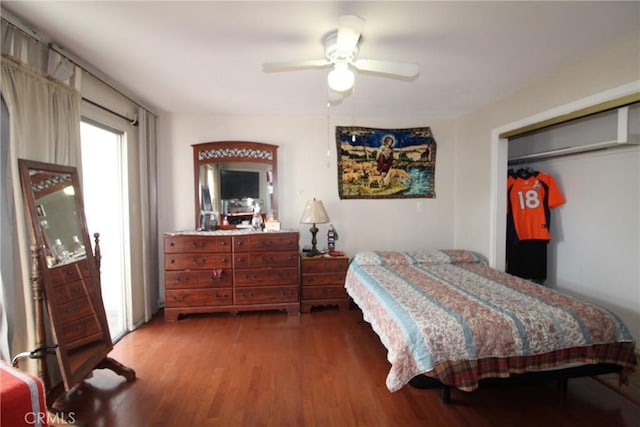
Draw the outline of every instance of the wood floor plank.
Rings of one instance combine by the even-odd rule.
[[[348,311],[322,310],[299,316],[289,316],[283,312],[201,315],[189,316],[177,322],[165,322],[161,314],[116,344],[111,356],[137,371],[137,379],[130,384],[110,371],[100,370],[69,393],[64,403],[68,412],[72,410],[79,426],[291,426],[295,427],[402,426],[566,426],[635,426],[640,418],[640,407],[591,378],[571,380],[567,394],[563,394],[552,384],[487,387],[471,393],[452,390],[452,405],[441,403],[439,390],[418,390],[408,386],[392,394],[386,389],[385,381],[389,366],[384,348],[358,309]]]

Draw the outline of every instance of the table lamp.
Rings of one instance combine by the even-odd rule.
[[[312,248],[309,254],[310,256],[314,256],[320,254],[316,246],[317,242],[316,236],[318,229],[315,224],[328,223],[330,220],[322,202],[322,201],[314,199],[312,201],[308,201],[303,212],[300,223],[307,224],[312,224],[310,231],[312,235]]]

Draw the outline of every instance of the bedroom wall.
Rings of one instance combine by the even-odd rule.
[[[249,117],[178,114],[164,114],[159,120],[160,220],[160,232],[194,228],[194,209],[192,144],[220,140],[250,140],[278,144],[278,180],[279,204],[278,215],[283,228],[300,230],[301,245],[310,245],[311,238],[308,225],[298,224],[305,202],[315,197],[322,200],[339,235],[337,248],[351,254],[364,249],[444,248],[453,246],[453,148],[455,136],[453,122],[424,119],[379,119],[331,117],[329,131],[326,117]],[[437,141],[436,199],[340,200],[338,196],[334,125],[394,128],[430,126]],[[325,247],[328,224],[318,225],[318,247]]]
[[[493,130],[612,89],[630,84],[640,90],[640,52],[638,48],[640,29],[621,40],[614,46],[596,53],[591,57],[579,63],[569,65],[563,70],[487,108],[465,116],[459,122],[455,156],[455,246],[471,248],[486,254],[491,253],[491,209],[501,210],[491,192],[491,173],[499,166],[492,161],[491,135]],[[631,234],[624,244],[629,257],[616,259],[604,255],[614,244],[602,245],[602,233],[591,233],[589,215],[599,216],[599,209],[586,208],[578,222],[583,226],[580,244],[572,241],[570,250],[552,251],[556,255],[563,255],[554,262],[564,267],[555,273],[553,286],[603,305],[622,317],[636,339],[640,341],[640,288],[638,242],[640,238],[637,234],[639,215],[637,201],[639,188],[637,150],[623,155],[599,154],[597,170],[603,177],[629,176],[633,197],[623,202],[618,192],[599,190],[597,203],[601,206],[608,205],[614,209],[629,202],[631,215],[619,216],[608,224],[610,236]],[[583,162],[576,165],[577,158],[554,161],[555,165],[564,164],[565,178],[561,178],[561,185],[574,185],[579,172],[594,166],[588,162],[594,157],[587,155]],[[580,247],[601,248],[601,256],[593,255],[583,256],[578,252]],[[590,190],[583,188],[583,195],[571,187],[571,202],[589,197],[582,197]],[[567,217],[553,220],[568,225],[574,218]],[[575,209],[563,209],[575,217]],[[561,208],[553,214],[560,214]],[[629,242],[635,242],[630,249]]]
[[[306,200],[316,197],[323,200],[330,216],[340,235],[337,247],[351,254],[363,249],[402,249],[450,247],[473,249],[488,256],[490,252],[492,212],[496,207],[491,192],[492,155],[491,138],[492,130],[505,125],[610,89],[637,80],[640,75],[637,42],[640,35],[637,31],[580,63],[573,64],[551,76],[541,76],[541,82],[505,98],[488,107],[455,120],[431,120],[427,118],[407,118],[402,120],[387,118],[332,117],[330,125],[350,125],[394,128],[399,127],[431,126],[438,144],[435,199],[343,200],[338,199],[335,147],[328,130],[326,117],[241,117],[183,114],[163,114],[159,121],[159,191],[160,215],[160,232],[194,228],[193,176],[191,144],[215,140],[238,139],[255,140],[279,145],[279,216],[285,228],[301,230],[301,246],[311,243],[308,227],[297,223]],[[616,289],[611,301],[630,300],[631,309],[623,310],[613,304],[613,311],[620,315],[622,311],[635,336],[640,338],[640,283],[631,283],[624,289]],[[319,225],[319,245],[325,246],[327,225]],[[587,293],[586,298],[596,297]]]

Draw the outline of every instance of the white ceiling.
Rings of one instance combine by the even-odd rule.
[[[333,109],[350,114],[356,111],[359,116],[404,116],[438,118],[455,117],[493,102],[550,75],[569,64],[587,57],[594,51],[612,46],[619,37],[633,30],[640,35],[640,2],[454,2],[336,1],[314,2],[299,1],[293,2],[144,1],[140,2],[114,1],[2,1],[2,6],[69,51],[106,73],[143,103],[158,112],[267,115],[326,114],[327,97],[326,70],[303,70],[278,73],[262,73],[261,63],[266,62],[324,58],[322,38],[336,27],[339,15],[357,14],[366,20],[358,58],[385,59],[419,63],[422,72],[414,82],[357,73],[354,94]]]

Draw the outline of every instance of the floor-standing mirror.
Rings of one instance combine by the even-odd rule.
[[[108,368],[130,380],[135,379],[135,371],[106,356],[113,348],[101,294],[99,267],[99,255],[94,255],[86,224],[77,168],[27,160],[19,159],[19,166],[26,210],[31,219],[32,257],[33,261],[32,284],[34,297],[37,347],[45,346],[43,306],[42,301],[43,290],[58,362],[65,389],[69,390],[76,384],[89,376],[94,369]],[[49,378],[43,378],[46,385]]]

